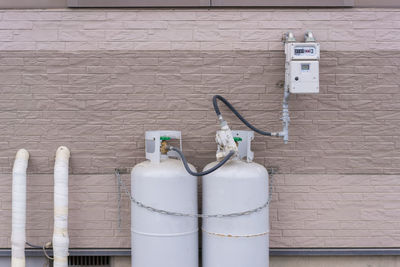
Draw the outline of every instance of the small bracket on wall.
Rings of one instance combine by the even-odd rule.
[[[237,142],[238,144],[239,159],[246,159],[248,163],[249,162],[252,162],[254,158],[254,153],[251,149],[251,143],[253,139],[254,141],[254,133],[255,132],[251,131],[232,130],[232,134],[234,138],[240,138],[240,141]]]
[[[182,143],[181,132],[179,131],[147,131],[145,134],[146,158],[152,162],[156,163],[160,163],[161,157],[161,153],[160,149],[161,145],[161,137],[166,137],[171,139],[175,139],[179,140],[179,149],[182,150]],[[168,151],[166,156],[175,157],[179,157],[178,153],[174,151]]]

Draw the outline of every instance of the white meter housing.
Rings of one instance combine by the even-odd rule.
[[[320,47],[319,43],[285,43],[286,63],[286,71],[288,76],[287,78],[289,82],[289,89],[290,93],[319,93],[319,67],[320,51]]]

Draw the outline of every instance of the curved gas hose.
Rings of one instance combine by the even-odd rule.
[[[255,127],[251,124],[234,108],[230,102],[223,97],[219,95],[215,95],[213,98],[213,103],[214,109],[219,119],[221,119],[222,118],[220,110],[218,106],[217,100],[219,100],[223,102],[242,122],[249,128],[258,133],[262,135],[269,136],[278,136],[278,133],[274,133],[262,131]]]
[[[209,174],[213,172],[225,164],[235,153],[234,151],[230,151],[228,155],[221,161],[218,164],[211,168],[205,171],[196,173],[191,170],[185,157],[183,153],[180,149],[170,146],[168,148],[173,151],[177,152],[181,158],[182,161],[187,172],[192,175],[195,176],[203,176]]]
[[[52,245],[52,243],[50,242],[45,243],[43,246],[34,245],[28,242],[25,242],[28,246],[34,248],[38,249],[42,249],[44,254],[47,259],[52,260],[55,258],[50,257],[47,252],[46,249],[50,248]]]

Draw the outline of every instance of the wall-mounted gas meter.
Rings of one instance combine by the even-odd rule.
[[[285,43],[286,63],[286,77],[290,93],[319,93],[319,70],[320,48],[319,43],[316,43],[310,32],[309,35],[306,34],[306,43],[296,43],[294,39],[287,38]]]

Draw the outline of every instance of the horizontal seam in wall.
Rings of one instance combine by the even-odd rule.
[[[270,256],[400,256],[400,248],[270,248]],[[131,249],[127,248],[125,249],[70,249],[69,252],[71,256],[131,256]],[[36,257],[43,256],[43,251],[40,249],[26,249],[26,256],[31,257]],[[11,249],[0,249],[0,257],[11,257]],[[50,257],[53,252],[49,252]]]

